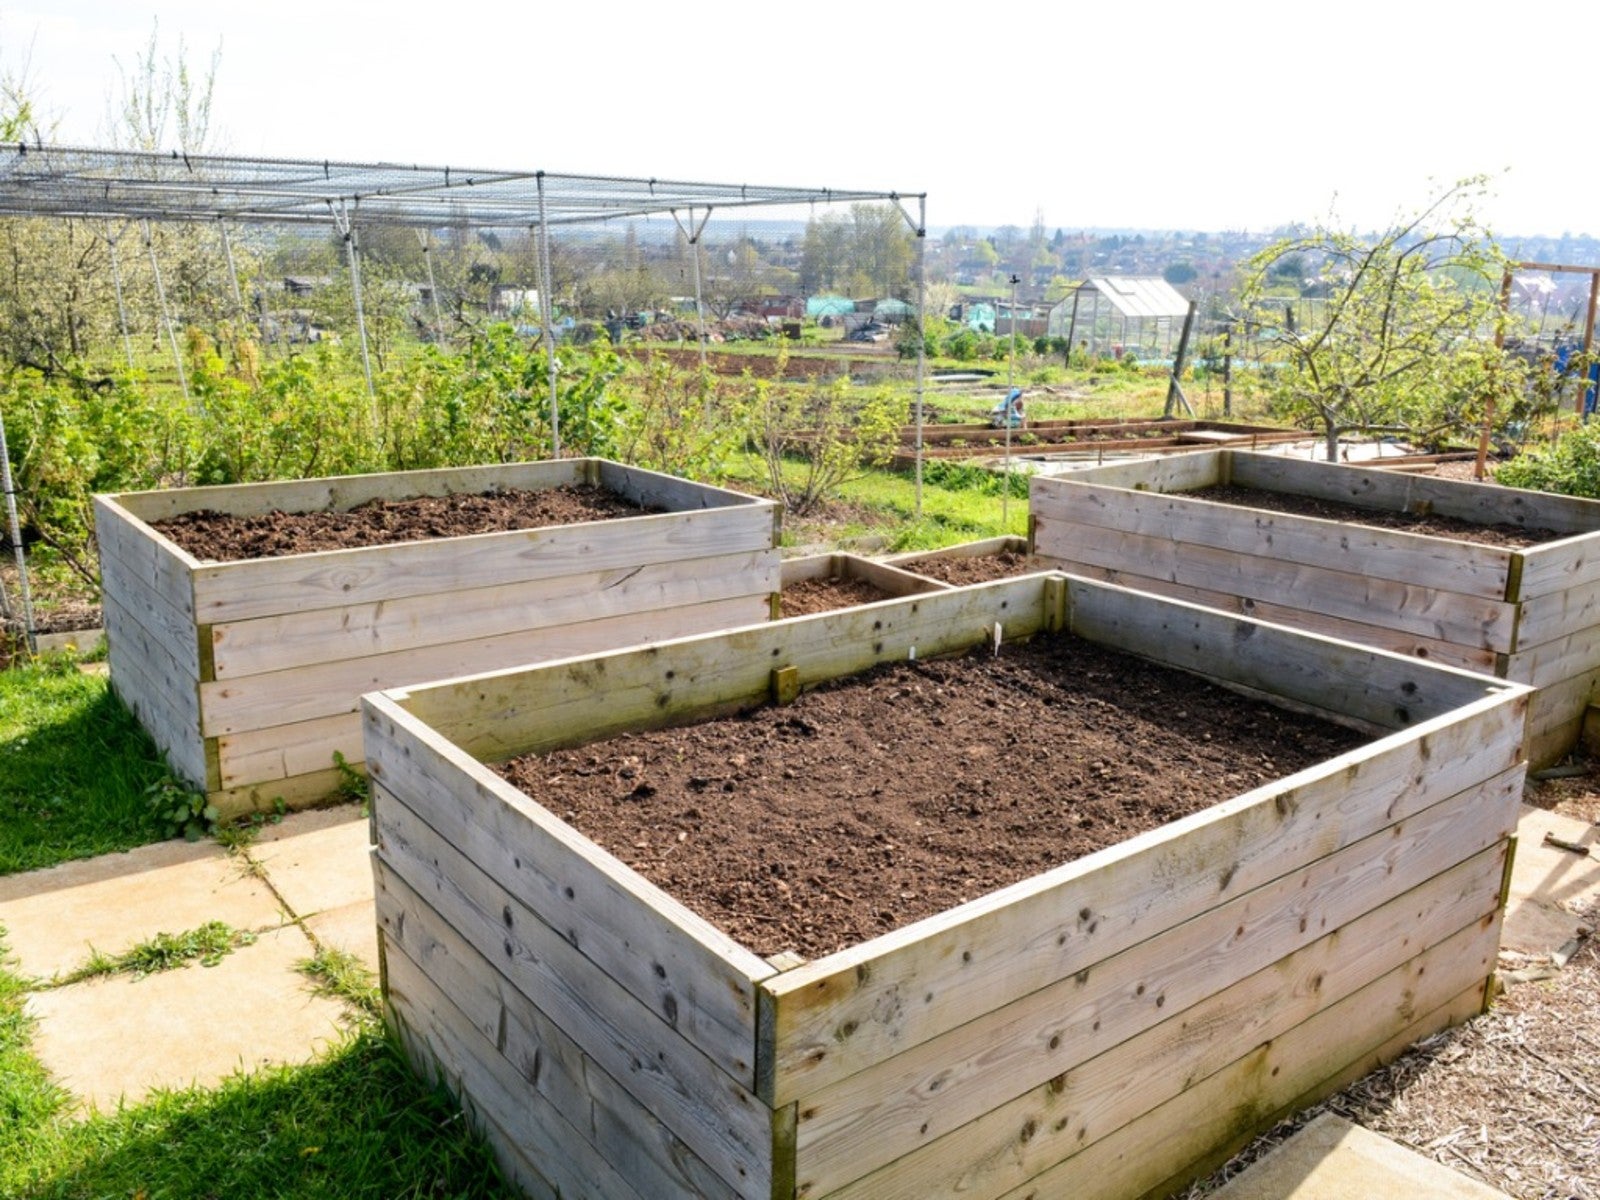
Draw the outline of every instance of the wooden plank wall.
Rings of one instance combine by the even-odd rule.
[[[154,735],[174,766],[229,816],[282,801],[294,807],[325,798],[344,782],[334,754],[357,766],[363,761],[358,699],[366,691],[766,621],[781,578],[776,538],[779,505],[598,460],[567,461],[136,494],[98,498],[113,672],[119,691]],[[132,509],[153,520],[204,507],[240,513],[350,507],[375,498],[477,492],[496,487],[546,487],[598,481],[640,503],[686,510],[587,524],[252,561],[203,564],[160,537]]]
[[[782,583],[786,587],[806,580],[827,579],[852,579],[864,581],[890,597],[894,597],[947,590],[951,585],[917,575],[897,564],[844,553],[828,553],[784,560],[781,570]]]

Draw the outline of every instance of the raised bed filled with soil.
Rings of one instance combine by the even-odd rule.
[[[1499,676],[1537,687],[1529,718],[1530,762],[1542,767],[1571,750],[1600,673],[1600,502],[1454,480],[1404,475],[1247,452],[1209,451],[1168,459],[1094,468],[1030,483],[1034,551],[1064,570]]]
[[[1103,584],[1053,573],[942,591],[864,607],[365,697],[386,1004],[416,1063],[457,1091],[511,1173],[530,1193],[764,1198],[1127,1197],[1177,1185],[1283,1113],[1483,1007],[1498,940],[1501,893],[1522,779],[1526,687]]]
[[[905,571],[953,586],[961,586],[1015,577],[1026,574],[1059,569],[1054,565],[1032,554],[1025,538],[1005,536],[949,546],[933,551],[921,551],[889,556],[884,562]]]
[[[832,553],[785,560],[781,569],[782,591],[776,615],[783,618],[808,615],[943,589],[940,583],[880,562],[847,553]]]
[[[1011,432],[1010,446],[1012,457],[1035,457],[1085,453],[1161,455],[1225,445],[1245,448],[1304,440],[1305,431],[1232,422],[1159,419],[1116,421],[1074,419],[1031,421]],[[982,424],[925,425],[923,431],[924,459],[998,458],[1006,447],[1005,430]],[[908,469],[915,463],[915,426],[903,426],[899,446],[891,465],[898,469]]]
[[[95,507],[112,682],[181,775],[228,815],[283,802],[294,808],[326,798],[346,781],[335,754],[359,768],[362,758],[358,696],[365,691],[766,620],[778,588],[777,505],[768,501],[592,459],[99,496]]]

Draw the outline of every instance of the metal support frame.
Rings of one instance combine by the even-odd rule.
[[[219,218],[219,227],[235,309],[235,319],[242,322],[245,312],[231,240],[226,223]]]
[[[549,243],[549,226],[543,172],[537,174],[539,225],[540,304],[542,320],[542,334],[546,350],[552,444],[552,457],[559,458],[561,454],[561,441],[553,319],[553,298],[551,294],[551,277]]]
[[[162,321],[166,329],[182,393],[187,403],[191,398],[181,352],[166,299],[163,281],[154,245],[151,224],[147,219],[144,223],[145,240],[153,271],[157,301]]]
[[[924,406],[926,363],[926,195],[918,197],[918,214],[915,221],[897,195],[891,198],[915,234],[917,249],[917,316],[918,330],[914,412],[915,438],[915,516],[919,521],[923,516],[924,419]]]
[[[375,398],[376,394],[371,366],[367,330],[365,321],[357,235],[352,213],[345,201],[341,200],[337,206],[332,206],[336,227],[344,241],[351,280],[364,374],[369,397]],[[372,414],[376,425],[376,411]]]
[[[8,531],[19,576],[19,587],[25,634],[30,653],[37,653],[37,640],[27,570],[15,497],[15,490],[6,440],[3,413],[0,413],[0,487],[4,490]]]
[[[420,245],[427,271],[429,287],[430,305],[434,320],[434,341],[439,342],[443,336],[443,323],[438,301],[438,293],[431,249],[431,231],[417,229],[416,234]]]
[[[105,238],[107,243],[119,316],[119,325],[128,366],[131,372],[135,366],[119,264],[116,245],[122,233],[112,236],[109,220],[104,222]]]
[[[708,206],[698,225],[695,224],[694,205],[688,208],[689,224],[687,228],[675,208],[670,212],[679,229],[688,239],[692,254],[693,272],[700,364],[703,371],[707,368],[707,334],[702,290],[701,237],[712,213],[712,207]]]
[[[1006,533],[1009,528],[1009,496],[1011,488],[1011,410],[1010,395],[1015,386],[1014,379],[1016,352],[1017,289],[1020,282],[1019,276],[1014,273],[1010,277],[1010,340],[1007,382],[1007,395],[1002,412],[1004,431],[1004,473],[1002,495],[1002,534]]]

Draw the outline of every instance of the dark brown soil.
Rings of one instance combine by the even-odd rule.
[[[1049,569],[1048,565],[1033,556],[1007,549],[994,554],[974,556],[955,556],[927,559],[911,563],[898,564],[903,569],[919,575],[958,586],[992,581]]]
[[[898,664],[808,692],[791,705],[514,760],[497,768],[514,784],[731,935],[764,956],[789,949],[814,958],[937,913],[1346,751],[1363,740],[1351,731],[1240,697],[1184,674],[1068,637],[1044,637],[962,659]]]
[[[867,581],[853,578],[828,577],[801,581],[784,587],[780,599],[780,617],[787,618],[831,611],[889,599],[891,595]]]
[[[393,501],[373,501],[350,510],[301,513],[274,512],[255,517],[241,517],[207,510],[152,523],[153,527],[197,558],[213,561],[232,561],[591,522],[640,515],[647,510],[604,488],[583,484],[536,490],[505,489],[501,491]]]
[[[1384,528],[1503,547],[1525,548],[1565,536],[1549,529],[1526,529],[1512,524],[1485,524],[1439,515],[1423,516],[1375,509],[1292,494],[1238,486],[1215,486],[1184,493],[1199,499],[1296,515],[1328,519],[1377,528]]]

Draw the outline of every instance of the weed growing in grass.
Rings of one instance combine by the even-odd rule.
[[[150,804],[164,823],[170,836],[181,836],[193,843],[215,829],[219,816],[218,810],[207,802],[204,795],[187,787],[169,775],[150,783],[145,790]]]
[[[79,982],[85,979],[120,973],[130,974],[137,980],[152,974],[175,969],[198,960],[203,967],[215,966],[236,949],[253,944],[257,935],[247,931],[237,931],[221,921],[211,921],[194,930],[176,934],[161,932],[117,955],[107,955],[95,950],[86,964],[59,981],[64,984]]]
[[[359,958],[350,952],[322,946],[312,958],[297,964],[299,970],[311,980],[317,994],[340,999],[374,1018],[381,1017],[381,992],[371,972]]]

